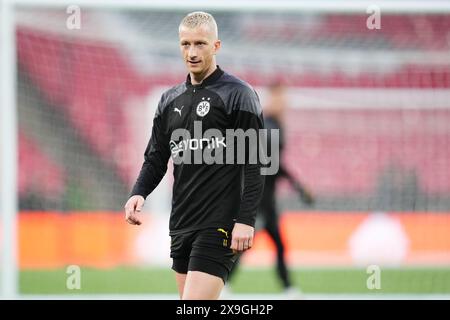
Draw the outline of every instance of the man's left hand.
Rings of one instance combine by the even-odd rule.
[[[239,252],[247,250],[251,248],[253,244],[254,232],[254,228],[248,225],[240,223],[235,223],[234,227],[232,231],[232,238],[231,249],[236,252]]]

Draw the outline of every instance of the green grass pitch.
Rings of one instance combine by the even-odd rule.
[[[292,270],[292,280],[304,293],[347,294],[371,294],[375,293],[400,294],[450,294],[450,268],[423,268],[381,269],[381,289],[369,290],[366,284],[368,276],[365,269],[325,268],[302,268]],[[156,294],[171,294],[177,292],[173,271],[168,268],[137,268],[127,267],[111,269],[94,269],[81,267],[81,290],[70,290],[65,286],[68,276],[65,269],[47,270],[21,270],[20,275],[20,294],[26,294]],[[230,283],[234,293],[278,293],[282,291],[274,269],[247,269],[241,268]]]

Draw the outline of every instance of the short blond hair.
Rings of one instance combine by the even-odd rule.
[[[218,38],[218,29],[217,24],[214,18],[211,14],[205,12],[199,11],[195,11],[197,12],[192,12],[186,15],[183,19],[180,24],[179,29],[180,30],[182,26],[188,27],[188,28],[192,29],[201,26],[206,26],[212,31],[216,38]]]

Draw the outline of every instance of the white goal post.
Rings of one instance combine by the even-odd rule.
[[[0,29],[0,78],[0,188],[0,210],[1,240],[0,244],[1,262],[0,266],[1,280],[0,284],[1,288],[1,298],[8,299],[12,299],[16,297],[18,292],[17,247],[17,233],[16,220],[18,208],[16,192],[17,180],[18,153],[17,128],[17,113],[15,101],[16,97],[16,83],[15,79],[16,71],[15,42],[13,3],[9,1],[1,1]]]

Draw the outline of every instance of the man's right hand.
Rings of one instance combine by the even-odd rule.
[[[145,201],[144,197],[143,197],[139,195],[135,195],[129,198],[129,199],[125,205],[125,220],[129,223],[133,225],[141,225],[142,221],[138,218],[137,214],[141,212],[143,206]]]

